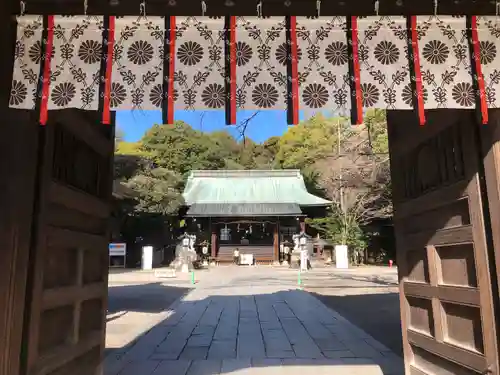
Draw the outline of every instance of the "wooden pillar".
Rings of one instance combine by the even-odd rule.
[[[2,117],[5,121],[0,142],[0,154],[3,160],[9,160],[9,162],[0,162],[0,171],[2,178],[0,182],[0,242],[2,246],[0,250],[0,375],[19,374],[22,342],[23,321],[26,305],[27,282],[29,277],[30,247],[36,186],[35,185],[37,161],[38,135],[38,124],[31,122],[29,114],[23,111],[17,113],[1,108]],[[10,91],[10,79],[3,81],[9,83],[2,86]],[[1,102],[8,104],[8,99]]]
[[[0,71],[0,80],[4,83],[0,88],[0,115],[2,119],[2,136],[0,140],[0,176],[0,241],[1,245],[0,254],[0,375],[21,374],[20,364],[26,287],[28,275],[30,242],[31,238],[34,203],[39,128],[37,123],[33,121],[36,116],[32,112],[8,108],[11,85],[15,43],[16,23],[11,17],[14,2],[4,1],[0,3],[0,18],[2,22],[0,43],[1,49],[5,54]]]
[[[211,224],[211,257],[214,258],[217,256],[217,228],[215,224]]]
[[[273,240],[274,254],[274,262],[279,261],[279,220],[278,218],[274,227],[274,236]]]

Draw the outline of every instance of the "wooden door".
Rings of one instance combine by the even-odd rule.
[[[498,352],[494,311],[497,295],[493,294],[492,275],[494,266],[491,254],[493,249],[488,238],[490,234],[489,218],[484,216],[483,183],[484,167],[478,144],[477,126],[473,114],[465,111],[439,110],[428,113],[428,123],[423,127],[417,126],[416,117],[411,111],[389,111],[388,126],[395,212],[395,224],[400,285],[401,314],[406,374],[498,374]]]
[[[37,151],[37,132],[33,130],[29,112],[11,109],[8,108],[10,84],[2,84],[0,88],[0,117],[2,121],[2,134],[0,138],[0,375],[19,374],[19,361],[21,349],[27,272],[31,228]],[[12,2],[4,1],[0,3],[0,21],[2,25],[2,36],[0,40],[0,49],[7,55],[12,51],[13,57],[16,25],[11,18],[11,10]],[[0,70],[0,82],[11,82],[13,58],[3,58]]]
[[[30,261],[31,265],[30,274],[31,294],[28,298],[27,315],[24,343],[26,350],[25,365],[27,375],[87,375],[100,373],[103,353],[107,298],[109,216],[111,195],[113,146],[114,142],[113,126],[101,125],[97,113],[72,110],[50,113],[50,121],[41,131],[38,180],[39,184],[38,204],[35,208],[35,227],[36,239]]]

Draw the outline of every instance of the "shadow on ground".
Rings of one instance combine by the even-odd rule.
[[[390,349],[399,356],[403,356],[400,314],[399,293],[368,294],[360,295],[330,296],[312,292],[312,294],[329,307],[335,310],[342,316],[368,333]]]
[[[233,372],[252,367],[252,374],[268,374],[273,368],[280,369],[288,365],[287,372],[297,370],[303,375],[304,365],[316,374],[324,370],[329,373],[369,375],[373,374],[402,375],[401,361],[394,364],[398,358],[393,352],[377,343],[364,332],[333,312],[307,292],[299,290],[287,290],[274,293],[242,295],[215,295],[197,300],[189,297],[171,306],[172,313],[163,321],[137,338],[127,349],[118,356],[110,352],[106,359],[105,371],[107,375],[213,375]],[[165,310],[167,300],[160,295],[165,291],[163,285],[154,283],[135,287],[128,286],[120,287],[115,291],[110,290],[110,300],[115,309],[127,308],[150,312]],[[183,294],[187,291],[180,287],[178,291],[168,291],[172,299],[175,293]],[[144,298],[151,300],[146,306],[141,303]],[[375,301],[367,301],[365,305],[372,305]],[[153,301],[156,297],[161,298],[161,302]],[[118,296],[118,302],[111,301]],[[133,295],[141,292],[141,296]]]
[[[165,285],[160,282],[143,284],[133,285],[110,285],[108,289],[108,315],[118,313],[131,311],[135,312],[158,313],[165,310],[175,301],[189,292],[191,288],[184,287],[170,286]]]

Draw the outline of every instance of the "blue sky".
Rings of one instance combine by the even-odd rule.
[[[247,128],[246,135],[255,142],[261,143],[273,136],[282,136],[288,127],[286,119],[286,111],[278,110],[266,110],[258,113]],[[124,133],[126,141],[133,142],[139,140],[148,129],[153,125],[162,123],[162,118],[161,111],[117,111],[117,125]],[[236,137],[239,135],[234,126],[227,126],[225,123],[225,111],[175,111],[175,120],[182,120],[191,125],[193,128],[207,132],[218,130],[227,130]],[[237,123],[239,123],[252,115],[255,111],[246,111],[242,110],[237,112]],[[299,113],[301,121],[304,117],[304,113]]]

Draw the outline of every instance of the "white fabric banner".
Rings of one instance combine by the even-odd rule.
[[[303,111],[325,111],[347,114],[351,108],[348,42],[345,17],[323,17],[317,18],[297,17],[296,29],[299,93],[299,109]],[[116,17],[111,78],[110,110],[160,110],[164,99],[165,21],[163,17]],[[235,45],[236,59],[236,105],[238,109],[286,109],[290,77],[289,64],[290,59],[285,17],[236,17]],[[223,17],[176,17],[175,62],[174,86],[175,110],[226,109],[226,96],[225,26]],[[417,22],[420,68],[425,108],[475,108],[476,102],[465,17],[439,16],[417,16]],[[102,51],[103,16],[55,16],[48,103],[48,109],[76,108],[98,110]],[[396,109],[412,109],[412,91],[410,82],[406,17],[358,17],[358,51],[363,108]],[[43,16],[31,15],[18,17],[18,23],[13,76],[9,104],[10,108],[35,109],[35,96],[40,79],[40,63],[45,54],[43,42]],[[500,108],[500,28],[495,17],[477,17],[477,31],[480,49],[480,59],[488,108]]]
[[[160,109],[163,98],[163,69],[165,24],[163,17],[127,17],[116,17],[113,59],[113,64],[110,105],[111,110],[123,109],[134,110],[147,110]]]
[[[363,108],[390,109],[412,109],[412,92],[410,77],[408,55],[408,40],[406,22],[406,18],[402,16],[393,16],[389,17],[358,17],[358,24],[359,56],[362,99]]]
[[[430,109],[441,108],[470,109],[475,107],[475,92],[471,72],[471,62],[466,27],[466,17],[440,16],[418,16],[417,20],[418,42],[424,100],[424,109]]]
[[[260,18],[254,17],[236,17],[236,66],[237,75],[236,90],[236,105],[238,109],[277,109],[284,110],[287,106],[287,66],[286,62],[288,58],[286,40],[285,17]]]
[[[10,108],[27,109],[34,109],[36,102],[35,98],[40,74],[40,64],[43,52],[42,43],[43,21],[43,17],[36,15],[30,15],[17,17],[18,26],[14,57],[14,63],[13,74],[9,104]]]
[[[477,18],[477,27],[480,50],[480,59],[484,80],[486,101],[489,108],[500,108],[500,23],[497,17],[488,17],[482,16]]]
[[[224,18],[194,17],[176,17],[175,65],[174,90],[175,110],[192,110],[225,109],[225,45]]]
[[[54,35],[53,39],[54,55],[51,61],[51,67],[48,109],[74,108],[92,110],[97,110],[99,103],[99,90],[102,47],[103,17],[89,16],[54,16]]]
[[[347,114],[351,107],[351,100],[348,55],[348,44],[346,30],[346,17],[323,17],[312,19],[305,17],[297,17],[296,33],[297,41],[299,96],[299,110],[309,111],[321,111],[327,109],[335,113]]]

